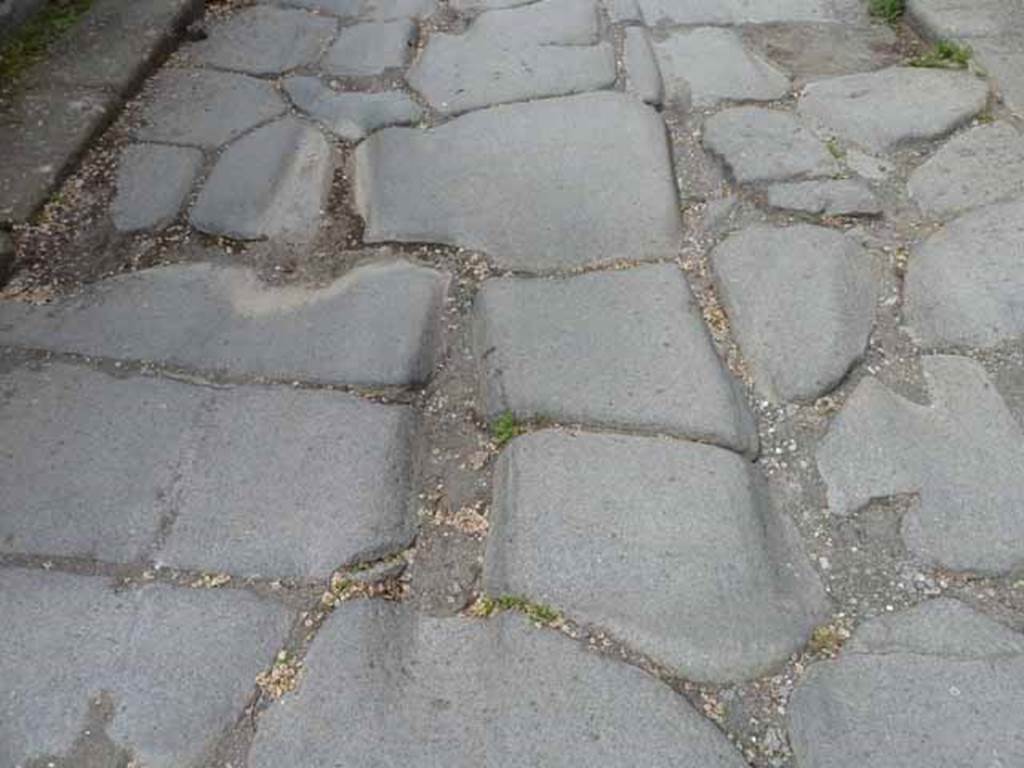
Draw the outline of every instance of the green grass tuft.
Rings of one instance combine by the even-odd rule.
[[[499,447],[503,445],[513,438],[523,433],[523,427],[516,422],[514,415],[510,412],[505,412],[494,421],[491,428],[492,436],[495,442]]]
[[[962,69],[967,67],[972,55],[972,48],[950,41],[943,40],[938,42],[933,50],[923,55],[914,58],[906,62],[911,66],[916,67]]]
[[[49,0],[43,8],[17,31],[11,39],[0,42],[0,84],[8,83],[33,64],[45,57],[50,46],[70,30],[91,5],[93,0]]]
[[[869,13],[873,16],[881,19],[891,24],[895,24],[903,16],[905,8],[905,0],[869,0]]]
[[[477,600],[471,610],[474,615],[483,618],[488,618],[500,612],[507,611],[516,611],[524,614],[527,618],[536,623],[551,626],[556,626],[561,622],[562,618],[558,611],[548,605],[532,602],[523,597],[508,595],[496,597],[481,595]]]

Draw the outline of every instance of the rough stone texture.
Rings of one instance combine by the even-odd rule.
[[[682,231],[663,124],[655,111],[624,94],[600,93],[502,106],[466,115],[431,130],[388,128],[373,135],[356,149],[356,203],[366,222],[365,241],[437,242],[483,250],[494,263],[506,268],[546,270],[635,258],[673,257]]]
[[[149,144],[131,144],[122,152],[117,179],[117,193],[112,203],[111,214],[114,225],[118,230],[127,232],[163,228],[176,219],[191,189],[202,162],[202,153],[196,149]]]
[[[957,345],[992,346],[1018,338],[1024,333],[1024,199],[992,205],[968,213],[948,224],[913,250],[906,281],[904,315],[911,334],[924,346],[933,347]]]
[[[5,630],[0,635],[0,668],[5,692],[0,701],[0,763],[6,766],[62,764],[78,738],[82,754],[87,744],[94,745],[94,757],[106,736],[119,749],[130,750],[135,760],[157,768],[197,764],[223,731],[236,722],[252,693],[256,675],[270,663],[286,637],[290,620],[283,607],[240,590],[193,590],[156,585],[114,593],[109,579],[8,568],[0,570],[0,612],[5,618]],[[102,709],[108,709],[111,721],[104,724]],[[102,764],[70,760],[65,764]]]
[[[974,57],[985,71],[995,80],[997,90],[1003,102],[1018,116],[1024,115],[1024,31],[1007,38],[991,38],[971,40]]]
[[[658,264],[622,272],[595,273],[568,279],[498,279],[486,281],[477,298],[475,317],[477,359],[481,361],[484,403],[492,418],[508,410],[523,418],[542,418],[668,433],[719,443],[742,452],[757,453],[757,435],[743,395],[715,353],[697,305],[678,267]]]
[[[431,36],[426,48],[409,71],[407,81],[436,109],[446,115],[501,103],[582,92],[610,86],[616,79],[615,55],[609,43],[599,43],[595,0],[542,0],[526,6],[482,13],[462,35],[435,34]]]
[[[701,108],[712,107],[724,100],[772,100],[784,96],[789,90],[789,78],[765,60],[745,48],[739,35],[732,30],[708,27],[674,33],[653,45],[664,83],[666,99],[669,103],[689,104]]]
[[[791,740],[797,766],[826,766],[837,768],[931,766],[1018,765],[1024,758],[1024,638],[959,604],[946,600],[931,602],[897,615],[867,622],[853,637],[860,647],[856,652],[845,652],[838,660],[814,665],[793,696],[790,704]],[[898,642],[879,641],[881,634]]]
[[[1024,10],[1016,0],[973,0],[969,3],[958,0],[907,0],[906,7],[907,16],[915,25],[929,36],[938,39],[958,39],[996,36],[1024,24]]]
[[[647,103],[656,105],[661,103],[663,96],[663,86],[658,65],[647,31],[638,27],[630,27],[625,30],[624,51],[624,64],[626,72],[626,88]]]
[[[614,23],[641,23],[643,19],[637,0],[605,0],[604,4],[610,20]]]
[[[280,700],[263,713],[250,756],[250,768],[308,768],[330,764],[340,755],[356,765],[444,765],[456,768],[549,766],[559,768],[588,764],[638,764],[660,768],[683,764],[714,768],[741,768],[745,763],[723,736],[667,687],[633,668],[588,652],[566,637],[531,627],[520,617],[505,615],[487,621],[417,617],[408,606],[362,600],[346,606],[330,619],[306,657],[304,678],[297,692]]]
[[[141,114],[143,125],[135,131],[135,137],[142,140],[216,148],[257,125],[284,113],[287,108],[270,83],[243,75],[211,71],[169,68],[161,71],[150,80]]]
[[[337,31],[337,22],[302,11],[277,8],[263,5],[255,5],[237,11],[222,21],[211,26],[208,38],[187,48],[185,54],[194,61],[200,64],[258,75],[278,74],[316,61]]]
[[[703,141],[706,148],[723,159],[738,183],[777,181],[800,176],[831,176],[839,172],[838,164],[825,145],[788,113],[754,107],[739,107],[721,111],[708,119],[704,126]]]
[[[952,139],[911,175],[908,184],[908,191],[924,212],[941,216],[948,215],[1024,193],[1024,138],[1010,123],[1000,122],[974,128]]]
[[[768,204],[776,208],[833,216],[879,215],[882,211],[881,203],[864,181],[853,179],[781,183],[770,186],[767,191]]]
[[[286,79],[283,84],[284,90],[295,106],[315,119],[328,130],[343,139],[350,141],[358,141],[379,128],[394,125],[405,125],[418,122],[423,116],[423,109],[406,94],[400,91],[389,91],[377,93],[349,92],[338,92],[328,87],[317,77],[298,76]]]
[[[916,500],[902,520],[902,535],[911,550],[924,559],[951,569],[998,573],[1024,565],[1024,478],[1020,471],[1024,457],[1024,434],[979,364],[966,358],[934,355],[923,359],[923,368],[931,393],[931,405],[923,406],[901,398],[870,377],[859,384],[818,449],[818,467],[828,487],[829,506],[837,514],[852,513],[876,499],[898,494],[916,494]]]
[[[361,19],[367,21],[379,22],[410,18],[425,18],[431,15],[437,7],[437,0],[282,0],[286,4],[348,19]]]
[[[801,85],[812,80],[873,70],[897,64],[901,60],[897,36],[893,28],[885,24],[854,26],[843,24],[770,24],[744,27],[741,32],[745,43],[794,77],[795,81]]]
[[[836,16],[831,3],[825,0],[740,0],[638,0],[647,25],[655,25],[662,21],[683,25],[706,24],[722,25],[756,23],[791,22],[821,22],[834,20]]]
[[[710,257],[720,296],[740,348],[751,367],[757,387],[769,397],[788,401],[813,399],[835,386],[864,351],[872,327],[878,279],[870,256],[853,240],[834,230],[804,224],[781,228],[757,225],[736,233],[713,250]]]
[[[896,67],[865,74],[856,74],[808,84],[799,98],[798,112],[845,139],[861,145],[870,151],[887,152],[909,142],[940,137],[952,131],[985,108],[988,97],[988,87],[984,80],[968,72],[926,68]]]
[[[235,142],[221,156],[206,182],[190,214],[190,223],[200,231],[241,240],[270,238],[299,243],[310,242],[317,234],[330,189],[334,164],[330,145],[319,130],[291,117],[287,117],[260,128]]]
[[[370,264],[356,269],[324,288],[310,290],[296,287],[266,288],[249,270],[200,264],[169,266],[112,278],[85,291],[82,295],[51,306],[34,306],[12,301],[0,302],[0,343],[112,358],[158,361],[164,364],[250,375],[372,386],[418,384],[426,379],[441,356],[440,316],[448,283],[448,275],[400,261]]]
[[[571,433],[549,430],[514,439],[499,459],[484,570],[484,589],[491,595],[520,595],[555,606],[572,619],[597,624],[619,639],[665,663],[691,680],[733,681],[765,674],[799,648],[825,613],[825,596],[800,552],[790,523],[771,508],[761,478],[743,458],[721,448],[660,438]]]
[[[343,28],[324,59],[322,66],[326,72],[339,76],[369,76],[379,74],[389,69],[404,67],[409,58],[416,30],[413,21],[405,20],[365,23]]]

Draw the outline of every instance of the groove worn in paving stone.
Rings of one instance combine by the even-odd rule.
[[[329,74],[340,76],[369,76],[381,74],[387,70],[405,66],[410,56],[416,29],[414,23],[406,18],[394,21],[365,23],[343,28],[323,60],[322,67]]]
[[[531,627],[523,618],[507,614],[485,621],[460,618],[437,619],[418,616],[406,605],[361,600],[344,606],[330,618],[306,656],[300,688],[263,712],[250,755],[250,768],[270,768],[284,765],[305,768],[333,763],[339,755],[356,765],[446,765],[458,768],[523,768],[542,764],[556,768],[586,764],[741,768],[745,762],[719,731],[665,686],[636,669],[589,652],[556,632]]]
[[[396,125],[409,125],[417,122],[423,117],[423,109],[403,91],[389,91],[374,93],[335,91],[318,78],[309,76],[288,77],[282,84],[284,91],[295,106],[313,118],[334,135],[349,141],[358,141],[379,128]]]
[[[115,228],[125,232],[160,229],[177,219],[203,161],[202,153],[198,149],[152,144],[131,144],[122,152],[117,178],[117,191],[111,206],[111,215]]]
[[[781,209],[833,216],[871,216],[880,214],[882,210],[881,203],[869,187],[863,181],[856,179],[842,179],[838,180],[818,180],[773,184],[767,190],[766,194],[768,205]]]

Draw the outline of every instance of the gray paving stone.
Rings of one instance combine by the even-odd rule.
[[[967,38],[997,36],[1013,26],[1024,26],[1024,10],[1016,0],[977,0],[967,3],[962,0],[906,0],[906,13],[909,20],[926,34],[935,39],[963,39]]]
[[[637,0],[605,0],[604,4],[610,20],[614,23],[640,23],[644,20]]]
[[[117,179],[117,192],[111,207],[112,220],[117,230],[129,232],[164,228],[176,219],[191,189],[202,162],[202,153],[197,149],[151,144],[130,144],[122,153]]]
[[[757,454],[757,434],[742,391],[727,372],[714,350],[697,305],[679,269],[674,265],[653,265],[622,272],[594,273],[568,279],[494,279],[486,281],[475,303],[476,356],[481,361],[483,398],[491,418],[508,410],[523,418],[541,418],[667,433],[714,442],[746,453]]]
[[[969,72],[909,67],[895,67],[864,74],[851,75],[815,82],[806,86],[798,101],[798,112],[842,138],[861,145],[869,151],[887,152],[913,141],[937,138],[949,133],[983,110],[989,96],[986,82]]]
[[[880,622],[904,635],[907,647],[845,653],[837,660],[815,665],[792,696],[789,709],[791,740],[797,767],[823,766],[851,768],[867,765],[889,768],[914,765],[946,766],[1015,765],[1024,761],[1024,653],[1021,649],[993,648],[989,642],[993,623],[963,607],[955,610],[960,617],[952,628],[936,622],[933,603],[897,615],[867,622],[853,637],[878,631]],[[978,640],[978,647],[949,650],[942,641],[951,634],[964,635],[956,644]],[[938,635],[925,641],[924,634]]]
[[[343,139],[350,141],[358,141],[379,128],[395,125],[406,125],[418,122],[423,116],[423,109],[406,94],[400,91],[390,91],[375,93],[351,92],[337,92],[315,77],[298,76],[287,78],[283,83],[284,90],[295,106],[315,119],[328,130]]]
[[[483,13],[460,35],[434,34],[408,74],[408,82],[436,109],[446,115],[501,103],[576,93],[608,87],[616,80],[615,54],[610,44],[598,42],[596,0],[542,0],[525,6]]]
[[[658,60],[668,102],[687,104],[702,108],[712,107],[724,100],[773,100],[784,96],[789,91],[789,77],[756,54],[747,50],[738,34],[730,29],[707,27],[673,33],[663,40],[654,43],[654,50]]]
[[[427,18],[437,9],[437,0],[280,0],[286,4],[348,19],[361,19],[367,21],[379,22],[410,18]]]
[[[916,494],[916,501],[902,520],[902,535],[910,550],[920,557],[949,569],[999,573],[1024,565],[1024,519],[1019,512],[1024,501],[1024,478],[1020,471],[1024,457],[1024,434],[979,364],[961,357],[926,356],[922,364],[931,393],[931,405],[920,405],[895,395],[871,377],[860,382],[818,449],[818,468],[828,487],[829,506],[835,514],[853,513],[875,499],[898,494]]]
[[[814,22],[831,21],[836,17],[831,4],[825,0],[761,0],[754,2],[747,0],[638,0],[647,24],[654,25],[663,22],[684,25],[707,24],[722,25],[756,23],[795,22]]]
[[[270,663],[286,637],[291,618],[281,606],[240,590],[193,590],[157,585],[115,593],[108,578],[8,568],[0,570],[0,612],[5,618],[5,630],[0,635],[0,667],[5,693],[0,700],[0,763],[6,766],[61,764],[88,765],[123,764],[118,760],[102,761],[104,737],[140,763],[157,768],[198,764],[222,733],[238,719],[253,691],[255,676]],[[99,700],[105,702],[111,721],[104,723]]]
[[[942,216],[956,213],[1024,193],[1024,137],[1009,123],[1000,122],[989,125],[981,125],[953,138],[910,176],[907,190],[924,212]]]
[[[657,61],[646,30],[638,27],[628,27],[625,32],[624,49],[624,64],[626,72],[626,90],[634,93],[645,102],[654,105],[660,104],[663,97],[663,85]]]
[[[250,756],[250,768],[289,766],[305,768],[330,764],[340,755],[354,765],[447,765],[456,768],[524,768],[539,765],[564,768],[584,764],[664,766],[698,765],[710,768],[741,768],[745,762],[721,734],[670,689],[635,668],[595,655],[559,633],[535,629],[519,616],[505,615],[489,620],[419,618],[409,606],[376,601],[359,601],[345,606],[325,625],[307,656],[299,690],[275,703],[262,715]]]
[[[440,316],[449,280],[448,275],[400,261],[375,263],[359,267],[322,289],[265,288],[248,269],[200,264],[168,266],[116,277],[87,289],[82,295],[51,306],[34,306],[12,301],[0,302],[0,343],[111,358],[143,360],[206,370],[223,370],[235,374],[371,386],[408,385],[425,381],[442,354]]]
[[[201,232],[244,240],[271,238],[296,243],[310,243],[318,232],[333,176],[334,160],[330,145],[319,130],[291,117],[286,117],[258,129],[235,142],[221,155],[205,183],[189,215],[190,223]]]
[[[748,26],[741,30],[744,41],[751,49],[757,51],[788,73],[801,85],[808,81],[873,70],[897,64],[901,59],[896,32],[887,24],[858,25],[825,23],[804,23],[800,24],[775,24]]]
[[[211,25],[208,38],[185,49],[185,55],[198,64],[259,75],[277,74],[302,66],[312,64],[317,60],[337,31],[336,21],[299,10],[276,8],[264,5],[254,5],[237,11],[218,23]]]
[[[738,183],[778,181],[801,176],[812,177],[831,176],[839,172],[839,165],[823,143],[804,127],[789,113],[753,107],[739,107],[723,110],[709,118],[704,125],[703,142],[705,147],[723,159]]]
[[[956,219],[914,248],[906,280],[904,318],[910,332],[923,346],[930,347],[961,345],[992,346],[1021,337],[1024,331],[1024,199],[980,208]]]
[[[998,94],[1007,107],[1017,115],[1024,115],[1024,29],[1022,32],[1006,38],[988,38],[972,40],[971,46],[974,53],[974,58],[995,82]]]
[[[841,180],[829,180],[794,182],[775,184],[767,188],[767,201],[770,206],[781,209],[836,216],[879,215],[882,211],[881,203],[864,181],[853,179]]]
[[[141,113],[143,125],[134,132],[138,140],[216,148],[257,125],[284,113],[287,107],[270,83],[243,75],[203,70],[164,68],[150,80]]]
[[[512,440],[499,459],[484,570],[484,589],[491,595],[522,595],[563,610],[570,618],[600,626],[619,639],[669,665],[687,678],[703,681],[734,681],[765,674],[799,648],[825,613],[825,596],[799,549],[791,523],[772,509],[760,477],[746,460],[721,448],[667,439],[545,430]]]
[[[409,59],[416,30],[413,22],[407,19],[393,21],[365,23],[343,28],[324,59],[322,66],[326,72],[339,76],[369,76],[379,74],[389,69],[404,67]]]
[[[879,279],[869,254],[851,239],[833,230],[806,224],[780,228],[757,225],[733,235],[713,250],[710,257],[720,297],[739,345],[751,368],[757,387],[770,398],[788,401],[813,399],[834,387],[865,351],[872,324]]]
[[[664,125],[655,111],[624,94],[599,93],[502,106],[463,116],[431,130],[389,128],[378,132],[357,147],[355,188],[357,207],[366,220],[365,241],[437,242],[483,250],[501,267],[529,270],[547,270],[635,258],[654,259],[675,256],[681,232],[676,192],[669,159]]]
[[[450,6],[460,12],[475,12],[522,6],[535,1],[533,0],[450,0]]]

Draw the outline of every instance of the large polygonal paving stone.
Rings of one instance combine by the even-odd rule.
[[[952,131],[985,108],[988,98],[988,86],[984,80],[968,72],[926,68],[898,67],[865,74],[856,74],[812,83],[806,86],[798,101],[798,111],[824,128],[871,151],[887,152],[909,142],[940,137]]]
[[[327,86],[318,77],[299,76],[287,78],[283,83],[283,88],[295,106],[315,119],[329,131],[343,139],[356,142],[379,128],[392,125],[405,125],[415,123],[422,117],[423,109],[407,94],[401,91],[391,91],[371,93],[359,92],[339,92]]]
[[[408,74],[408,82],[436,109],[446,115],[500,103],[582,92],[610,86],[616,79],[615,56],[610,43],[599,43],[595,0],[543,0],[523,7],[487,12],[476,18],[461,35],[434,34]]]
[[[5,766],[44,765],[127,765],[127,757],[100,761],[104,739],[131,755],[135,764],[164,768],[199,764],[223,732],[235,723],[252,695],[256,675],[270,663],[288,634],[290,615],[279,605],[240,590],[194,590],[158,585],[114,593],[109,579],[9,568],[0,570],[0,613],[4,618],[4,630],[0,635],[0,670],[5,694],[0,699],[0,764]],[[110,720],[104,723],[103,710],[108,709]]]
[[[790,701],[791,741],[798,768],[906,768],[913,765],[940,768],[1024,765],[1024,636],[954,601],[942,598],[898,614],[869,621],[859,628],[839,659],[814,665]]]
[[[874,500],[903,493],[917,496],[902,522],[902,536],[911,550],[921,558],[951,569],[996,573],[1010,570],[1024,563],[1024,434],[979,363],[961,357],[931,356],[922,360],[931,395],[931,405],[920,405],[899,397],[872,378],[866,378],[858,385],[816,452],[820,472],[828,488],[829,505],[835,514],[853,513]]]
[[[415,24],[407,18],[393,21],[365,23],[343,28],[325,58],[322,65],[326,72],[339,76],[369,76],[381,74],[387,70],[403,67],[409,59],[411,48],[416,31]]]
[[[264,287],[250,270],[201,264],[168,266],[112,278],[52,306],[35,306],[13,301],[0,302],[0,343],[112,358],[131,359],[240,374],[373,386],[423,383],[441,355],[441,312],[450,279],[446,274],[400,261],[384,261],[358,267],[324,288]]]
[[[123,150],[119,165],[117,180],[117,193],[111,205],[111,217],[115,227],[120,231],[128,232],[166,227],[177,218],[202,164],[203,154],[195,148],[148,144],[131,144]]]
[[[674,434],[713,442],[751,454],[757,450],[757,434],[743,395],[715,353],[699,309],[679,268],[673,265],[653,265],[622,272],[595,273],[568,279],[497,279],[486,281],[476,301],[475,322],[477,357],[481,362],[484,399],[490,417],[509,410],[521,418],[544,418]]]
[[[827,0],[638,0],[645,20],[649,26],[664,22],[683,25],[706,24],[722,25],[760,23],[793,22],[824,22],[838,20],[837,6],[844,10],[853,5],[852,0],[838,3]]]
[[[116,378],[87,368],[57,363],[34,370],[22,366],[0,375],[6,399],[0,414],[0,467],[5,478],[4,512],[0,518],[0,551],[92,557],[103,560],[130,561],[153,558],[171,565],[270,576],[322,576],[338,565],[380,555],[405,546],[415,531],[407,507],[413,415],[406,407],[377,405],[343,393],[243,386],[219,388],[193,386],[167,379],[143,377]]]
[[[764,674],[799,649],[825,614],[826,602],[820,586],[800,551],[792,524],[772,508],[762,481],[752,465],[736,454],[717,447],[668,439],[546,430],[513,440],[500,457],[495,476],[494,505],[484,567],[484,589],[491,595],[519,595],[556,606],[573,619],[593,624],[694,680],[731,682]]]
[[[681,237],[681,224],[664,125],[655,111],[624,94],[598,93],[501,106],[465,115],[428,131],[404,128],[386,128],[364,141],[356,151],[356,202],[366,221],[365,241],[437,242],[483,250],[498,266],[529,270],[548,270],[627,259],[674,257]]]
[[[1019,338],[1024,332],[1024,199],[977,209],[952,221],[913,250],[906,279],[904,317],[910,333],[922,344],[931,348],[946,345],[992,346]]]
[[[878,285],[877,271],[869,255],[853,240],[834,230],[808,225],[797,225],[783,228],[756,225],[731,236],[713,250],[710,257],[720,297],[741,350],[750,364],[757,387],[772,399],[801,400],[814,398],[835,386],[865,350],[873,322]]]
[[[341,757],[352,766],[444,765],[454,768],[567,768],[580,765],[725,768],[741,768],[746,763],[720,733],[666,686],[633,667],[597,655],[555,632],[534,628],[519,616],[505,615],[488,620],[419,618],[409,607],[381,601],[362,601],[347,605],[330,618],[307,655],[298,690],[275,703],[262,715],[249,758],[249,768],[310,768],[336,764]]]

